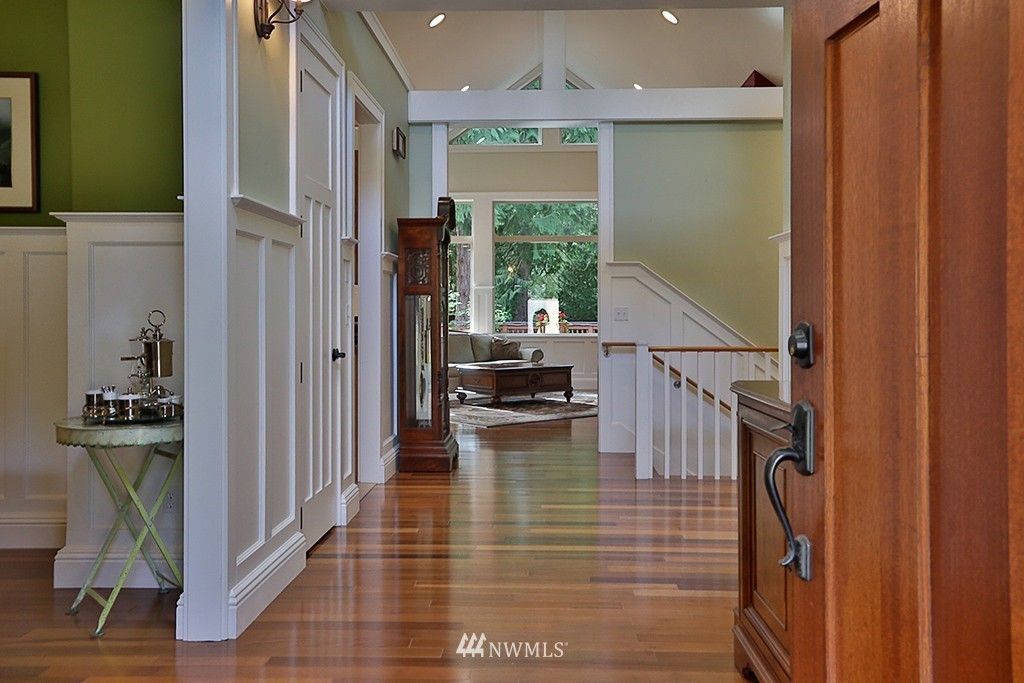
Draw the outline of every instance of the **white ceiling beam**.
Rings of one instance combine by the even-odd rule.
[[[566,19],[564,11],[545,11],[543,15],[543,53],[541,86],[543,90],[564,90],[566,77]]]
[[[479,10],[598,10],[663,9],[665,5],[657,0],[509,0],[496,7],[493,0],[446,0],[444,10],[449,12]],[[392,11],[438,11],[438,0],[321,0],[333,11],[359,10]],[[790,6],[793,0],[675,0],[672,9],[701,9]]]
[[[360,14],[386,55],[408,91],[414,90],[414,86],[411,76],[403,62],[396,47],[390,38],[381,22],[373,11],[362,11]]]
[[[445,122],[474,125],[525,122],[561,123],[585,121],[638,122],[651,121],[781,120],[783,112],[783,88],[696,88],[629,90],[619,89],[598,90],[482,91],[410,91],[409,96],[409,123]]]

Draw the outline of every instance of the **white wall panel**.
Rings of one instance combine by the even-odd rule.
[[[55,443],[52,422],[65,414],[67,377],[67,328],[66,241],[63,229],[18,229],[0,228],[0,355],[0,547],[31,547],[54,548],[63,545],[65,528],[66,449]]]
[[[67,225],[67,345],[62,349],[69,365],[62,416],[80,413],[86,389],[109,383],[125,390],[133,364],[119,360],[131,350],[129,339],[137,335],[152,308],[166,312],[165,336],[175,341],[174,376],[160,382],[178,392],[183,390],[183,228],[181,214],[112,214],[60,214]],[[107,492],[81,447],[65,449],[68,486],[66,542],[54,561],[54,587],[79,587],[114,518],[114,509]],[[157,525],[174,556],[181,557],[181,480],[173,485],[163,508],[157,515]],[[131,536],[123,530],[99,574],[96,586],[110,586],[115,582],[131,543]],[[158,458],[142,491],[143,500],[151,500],[170,464]],[[156,586],[144,563],[136,563],[127,586]],[[117,454],[131,475],[137,468],[142,458],[141,449],[120,449]]]

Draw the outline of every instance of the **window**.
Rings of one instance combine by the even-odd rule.
[[[510,145],[541,144],[540,128],[500,127],[492,128],[470,128],[463,131],[450,141],[450,145]]]
[[[560,131],[560,138],[561,144],[597,144],[597,139],[598,131],[596,127],[573,127],[571,128],[562,128]]]
[[[471,314],[472,270],[471,266],[472,212],[473,206],[472,202],[456,201],[456,226],[449,249],[449,291],[448,306],[449,326],[450,330],[469,331],[471,327]]]
[[[494,330],[504,333],[546,332],[551,333],[597,332],[597,202],[495,202],[493,206],[494,238]]]

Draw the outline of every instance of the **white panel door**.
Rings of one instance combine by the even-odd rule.
[[[298,101],[298,155],[297,194],[300,214],[305,220],[302,232],[302,318],[299,335],[303,367],[300,373],[299,470],[297,478],[302,529],[309,548],[338,523],[342,471],[344,426],[341,419],[344,397],[343,388],[347,359],[339,356],[347,350],[342,348],[341,227],[340,128],[343,103],[341,64],[331,55],[310,46],[305,35],[300,35],[298,43],[300,90]]]

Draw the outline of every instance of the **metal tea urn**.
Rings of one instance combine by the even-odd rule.
[[[151,378],[165,378],[173,375],[173,340],[163,337],[162,328],[166,321],[166,315],[158,309],[150,312],[147,320],[152,328],[141,328],[139,336],[130,341],[141,345],[140,353],[133,356],[125,356],[120,359],[126,361],[138,360],[145,369],[147,376]]]

